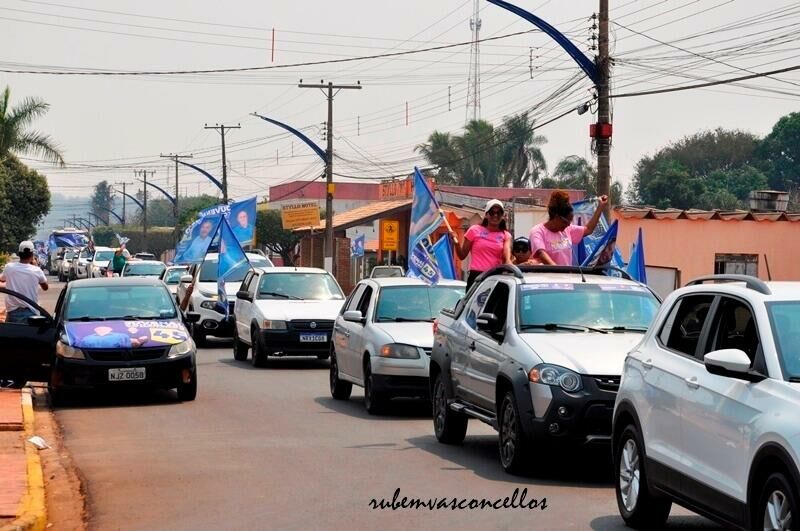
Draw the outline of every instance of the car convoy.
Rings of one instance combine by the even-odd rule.
[[[653,291],[619,271],[553,266],[502,266],[481,275],[465,294],[463,281],[443,281],[433,287],[414,279],[377,274],[358,283],[346,298],[334,277],[320,268],[276,267],[262,254],[247,253],[249,262],[226,281],[227,308],[218,300],[216,271],[219,255],[210,253],[203,264],[168,267],[148,259],[129,263],[121,278],[103,278],[107,249],[98,249],[64,254],[53,266],[59,278],[73,279],[61,292],[53,315],[23,296],[0,287],[0,292],[26,301],[39,313],[24,324],[0,323],[0,379],[47,382],[55,401],[69,388],[144,385],[176,389],[179,400],[193,400],[197,392],[197,350],[209,336],[233,338],[233,358],[261,367],[273,356],[330,357],[329,391],[335,400],[348,400],[354,385],[363,387],[367,412],[377,415],[395,397],[416,397],[432,401],[433,432],[440,443],[459,444],[465,439],[470,418],[497,429],[500,465],[511,474],[525,473],[544,447],[607,445],[612,450],[617,504],[623,520],[634,529],[656,529],[665,523],[674,502],[725,525],[748,529],[791,529],[792,516],[800,513],[800,439],[794,418],[800,402],[800,283],[768,282],[740,275],[716,275],[698,279],[669,295],[662,305]],[[188,306],[182,313],[179,302],[188,296]]]

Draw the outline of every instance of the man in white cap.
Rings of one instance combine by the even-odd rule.
[[[0,274],[0,282],[5,282],[7,289],[19,293],[34,302],[38,303],[38,286],[47,291],[48,287],[47,279],[42,269],[34,264],[34,244],[30,241],[23,241],[18,248],[19,262],[8,263]],[[37,314],[28,304],[7,294],[6,299],[6,323],[25,323],[29,317]]]

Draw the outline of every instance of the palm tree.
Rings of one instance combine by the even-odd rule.
[[[464,135],[454,137],[454,144],[463,162],[460,184],[470,186],[487,186],[492,187],[500,185],[501,167],[501,158],[498,152],[498,139],[494,128],[490,123],[483,120],[472,120],[465,127]]]
[[[503,182],[504,186],[523,187],[530,187],[535,185],[542,176],[546,175],[547,170],[546,161],[540,147],[548,141],[545,137],[534,133],[534,123],[528,117],[527,112],[504,119],[501,135],[505,136],[502,148],[503,172]]]
[[[455,183],[458,179],[460,171],[459,170],[461,161],[450,133],[445,133],[434,131],[429,137],[427,143],[416,146],[415,150],[423,155],[429,163],[438,167],[437,179],[442,183]]]
[[[49,136],[37,131],[29,130],[28,127],[35,119],[45,115],[50,105],[38,98],[27,98],[19,105],[13,108],[9,108],[10,92],[10,87],[7,86],[0,96],[0,164],[15,154],[25,154],[35,156],[39,156],[46,161],[63,166],[64,162],[63,156],[59,148]]]
[[[588,195],[592,196],[596,195],[597,175],[597,170],[589,161],[584,158],[577,155],[573,155],[565,157],[559,161],[553,172],[553,178],[560,183],[560,187],[585,190]]]

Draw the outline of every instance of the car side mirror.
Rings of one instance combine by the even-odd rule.
[[[237,299],[241,300],[252,301],[252,297],[250,295],[248,291],[244,290],[239,290],[241,291],[237,291],[236,296]]]
[[[88,257],[84,260],[87,262],[92,262],[93,260],[93,258],[92,257]]]
[[[193,279],[192,275],[184,275],[180,277],[180,282],[183,283],[190,283],[194,280]]]
[[[494,335],[501,331],[501,324],[499,319],[494,313],[481,313],[477,318],[476,323],[478,330]]]
[[[739,349],[724,349],[706,353],[703,360],[707,371],[712,374],[752,382],[758,382],[763,380],[767,377],[757,371],[751,369],[751,361],[745,352]]]
[[[35,315],[27,317],[27,324],[31,326],[36,326],[38,327],[46,325],[50,322],[50,318],[46,316],[40,315]]]
[[[186,313],[184,318],[187,323],[189,323],[193,324],[199,322],[201,318],[201,314],[194,312],[190,312]]]
[[[360,310],[352,310],[344,312],[343,317],[344,320],[349,322],[364,323],[364,318]]]

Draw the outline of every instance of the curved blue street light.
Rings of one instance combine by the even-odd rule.
[[[176,203],[176,198],[157,185],[151,182],[147,182],[146,184],[153,187],[154,188],[161,192],[175,207]]]
[[[124,195],[133,201],[136,205],[140,207],[140,209],[144,210],[144,205],[135,197],[125,192],[120,191],[115,189],[115,191]]]
[[[224,188],[221,182],[208,172],[198,166],[185,162],[181,160],[177,160],[178,163],[193,169],[208,178],[212,183],[218,187],[221,192],[225,193]]]
[[[323,163],[327,163],[327,158],[326,151],[324,150],[307,136],[293,127],[281,122],[258,114],[254,112],[252,115],[282,128],[288,131],[296,136],[305,143],[319,156]]]
[[[124,225],[124,221],[122,217],[112,210],[101,206],[98,207],[98,208],[113,215],[120,223]]]

